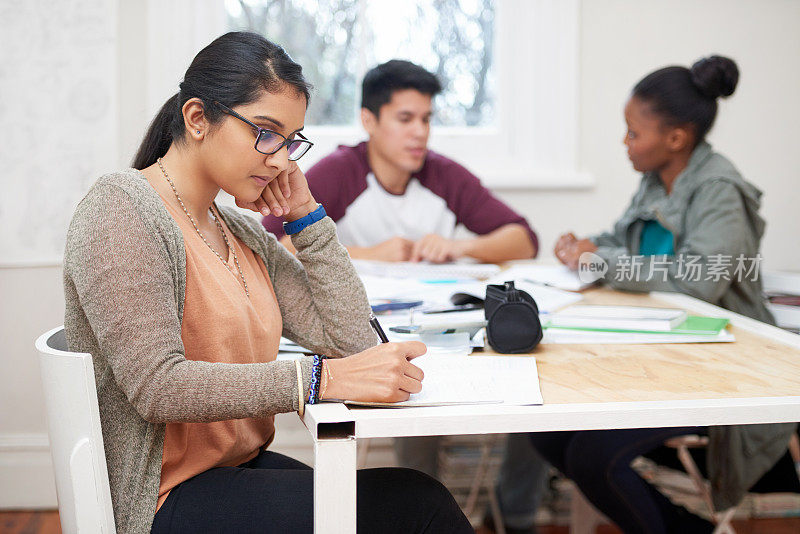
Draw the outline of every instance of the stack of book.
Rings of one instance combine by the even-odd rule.
[[[684,310],[667,308],[618,306],[575,305],[546,317],[544,326],[546,330],[544,342],[558,343],[671,343],[724,342],[734,341],[733,335],[725,329],[729,319],[689,315]]]

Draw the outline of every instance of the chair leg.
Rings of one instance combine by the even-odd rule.
[[[490,509],[492,514],[494,526],[495,534],[506,534],[504,523],[504,519],[501,512],[499,504],[493,485],[487,485]]]
[[[713,522],[716,524],[714,534],[736,534],[731,524],[731,520],[735,512],[735,506],[722,512],[717,513],[714,508],[712,497],[709,489],[690,453],[686,445],[681,444],[677,448],[677,454],[683,466],[703,500],[709,512]]]
[[[731,521],[737,508],[734,507],[719,513],[715,515],[716,527],[712,534],[737,534],[732,526]]]
[[[709,513],[714,516],[715,512],[711,495],[704,479],[700,473],[698,468],[691,455],[688,448],[684,445],[680,445],[677,449],[679,459],[703,500]]]
[[[800,477],[800,439],[797,433],[793,433],[790,439],[788,449],[789,447],[790,454],[794,462],[798,477]]]
[[[570,534],[594,534],[598,525],[602,522],[602,516],[584,496],[576,485],[573,490],[570,508]]]
[[[474,509],[480,489],[485,485],[489,485],[485,481],[489,461],[494,442],[492,438],[496,435],[485,436],[481,448],[481,456],[470,489],[465,505],[464,512],[467,516],[471,515]]]
[[[469,517],[474,511],[480,489],[485,488],[488,496],[490,509],[494,524],[495,534],[506,534],[503,517],[495,491],[495,480],[488,476],[489,472],[489,464],[493,449],[498,440],[502,439],[502,435],[493,434],[484,437],[481,447],[481,456],[470,489],[463,511]]]

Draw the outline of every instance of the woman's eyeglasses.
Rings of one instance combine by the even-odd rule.
[[[294,134],[300,138],[288,139],[281,134],[272,130],[262,128],[250,121],[230,108],[214,100],[214,104],[218,106],[223,112],[236,118],[247,124],[256,130],[256,139],[254,147],[257,152],[267,155],[273,155],[286,145],[287,148],[289,161],[295,161],[301,158],[314,144],[298,132]]]

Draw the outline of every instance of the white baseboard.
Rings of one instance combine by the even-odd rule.
[[[54,477],[47,434],[0,434],[0,509],[57,509],[57,502]]]

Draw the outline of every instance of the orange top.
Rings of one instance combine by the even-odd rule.
[[[181,333],[187,359],[235,364],[270,362],[276,359],[282,328],[282,319],[273,287],[263,260],[234,236],[220,219],[227,236],[238,257],[250,294],[248,299],[232,254],[228,254],[226,267],[200,237],[176,201],[168,202],[162,195],[162,200],[182,231],[186,253],[186,293]],[[270,417],[263,419],[250,418],[203,423],[167,423],[164,441],[158,509],[166,499],[170,490],[185,480],[214,467],[238,465],[255,457],[260,448],[271,442],[274,434],[274,419]],[[216,250],[224,259],[228,250]]]

